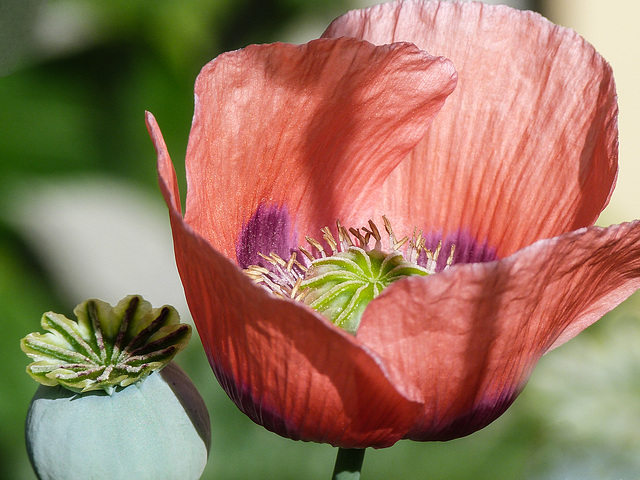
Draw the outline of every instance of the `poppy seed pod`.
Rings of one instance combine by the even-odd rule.
[[[51,312],[44,314],[41,323],[47,334],[31,333],[22,340],[21,348],[34,362],[27,366],[27,373],[41,384],[30,404],[25,427],[25,435],[29,457],[38,478],[42,480],[66,480],[96,478],[127,479],[199,479],[207,461],[211,437],[209,417],[204,401],[184,371],[170,361],[187,343],[191,333],[190,326],[179,323],[178,313],[170,306],[154,309],[139,296],[128,296],[115,307],[99,300],[88,300],[75,307],[77,322]]]
[[[210,423],[205,404],[191,381],[180,367],[172,363],[159,372],[154,372],[141,382],[115,391],[110,395],[101,390],[78,394],[60,386],[52,387],[40,386],[32,400],[27,417],[25,434],[29,458],[39,480],[65,480],[97,478],[124,479],[199,479],[206,464],[210,443]]]

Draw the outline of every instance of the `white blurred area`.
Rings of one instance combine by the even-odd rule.
[[[99,298],[114,305],[128,294],[140,294],[154,306],[169,304],[177,308],[184,322],[190,319],[181,283],[176,271],[167,211],[159,195],[152,196],[125,182],[104,177],[81,177],[72,179],[25,180],[6,193],[7,204],[4,210],[6,219],[21,232],[44,264],[54,281],[57,291],[73,306],[88,298]]]

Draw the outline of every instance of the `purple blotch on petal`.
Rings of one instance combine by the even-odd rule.
[[[436,265],[436,272],[441,272],[445,266],[451,250],[452,245],[455,245],[452,265],[460,263],[480,263],[493,261],[498,258],[495,248],[491,247],[486,241],[482,243],[477,242],[471,235],[464,231],[458,231],[447,234],[443,240],[441,232],[431,232],[425,235],[425,247],[433,252],[437,249],[438,243],[442,240],[441,250]],[[426,266],[426,255],[423,251],[419,256],[418,260],[418,264]]]
[[[522,390],[522,387],[512,387],[507,387],[496,398],[487,398],[481,399],[479,403],[473,406],[469,411],[457,418],[450,420],[447,424],[429,427],[417,426],[404,437],[416,441],[446,441],[451,440],[469,435],[487,426],[501,416],[511,405]]]
[[[280,415],[265,402],[255,398],[251,392],[251,388],[247,385],[240,385],[234,380],[232,375],[227,374],[224,370],[211,361],[210,361],[215,375],[220,384],[229,397],[243,413],[249,417],[252,421],[281,436],[295,440],[300,440],[302,439],[298,431],[288,420]]]
[[[268,206],[264,204],[260,204],[253,215],[244,225],[236,244],[236,256],[238,265],[243,269],[253,265],[268,266],[259,253],[266,255],[274,253],[287,260],[296,247],[296,234],[291,225],[290,216],[285,206]]]

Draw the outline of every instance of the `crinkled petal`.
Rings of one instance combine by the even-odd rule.
[[[188,192],[185,219],[191,227],[229,258],[235,258],[237,243],[242,229],[262,205],[284,209],[295,214],[299,243],[303,243],[305,234],[315,234],[322,226],[350,218],[355,208],[364,209],[378,199],[372,193],[423,136],[431,120],[455,86],[456,74],[449,60],[429,56],[411,44],[396,44],[379,47],[354,39],[319,39],[304,45],[277,44],[254,46],[221,55],[204,67],[196,82],[196,108],[187,151]]]
[[[460,265],[430,277],[415,277],[395,282],[367,306],[358,333],[358,339],[381,357],[396,383],[409,382],[421,391],[424,408],[422,417],[408,434],[408,438],[419,440],[444,440],[472,433],[496,419],[511,403],[523,387],[532,368],[544,353],[571,338],[612,309],[640,287],[640,221],[606,228],[592,227],[538,242],[504,259],[489,263]]]
[[[374,354],[356,343],[355,339],[300,303],[279,299],[257,286],[227,258],[215,250],[186,224],[181,216],[174,170],[159,129],[153,117],[148,113],[147,124],[157,150],[161,189],[169,207],[177,262],[189,306],[216,377],[229,396],[243,412],[256,422],[284,437],[328,443],[341,447],[389,446],[406,434],[419,410],[419,404],[409,401],[390,381],[384,367]]]
[[[326,37],[350,36],[379,44],[403,41],[412,42],[425,51],[452,59],[459,76],[458,86],[434,121],[426,136],[412,153],[389,177],[376,215],[386,214],[400,227],[408,231],[418,222],[418,227],[446,234],[458,230],[469,232],[479,244],[488,241],[502,258],[541,238],[548,238],[592,224],[609,200],[617,172],[617,104],[611,68],[594,49],[573,31],[553,25],[538,14],[473,2],[429,2],[398,1],[351,12],[335,20],[325,33]]]

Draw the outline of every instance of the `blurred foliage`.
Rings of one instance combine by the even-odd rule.
[[[318,21],[320,30],[308,32],[308,39],[320,33],[329,20],[350,7],[348,0],[171,0],[137,1],[50,0],[44,7],[33,1],[0,0],[0,12],[8,23],[26,22],[0,37],[3,65],[13,64],[13,71],[0,79],[0,206],[9,186],[28,178],[44,179],[89,174],[126,179],[160,198],[156,185],[155,155],[144,124],[144,110],[152,111],[157,118],[181,178],[193,107],[193,82],[201,67],[221,52],[256,43],[287,40],[283,32],[295,32],[298,25]],[[548,472],[551,452],[561,457],[566,445],[551,434],[545,415],[545,395],[526,391],[507,414],[482,432],[452,442],[429,444],[402,442],[390,449],[367,452],[363,474],[364,479],[388,478],[507,479],[531,477],[539,471]],[[40,315],[49,310],[72,315],[64,293],[53,283],[45,266],[7,219],[8,211],[0,214],[0,317],[3,323],[0,353],[0,477],[16,479],[33,478],[24,447],[23,424],[28,403],[37,386],[23,371],[29,360],[19,352],[19,339],[39,327]],[[209,464],[203,478],[328,478],[336,453],[330,446],[288,441],[257,427],[238,411],[215,382],[197,337],[178,361],[185,367],[208,403],[212,419],[213,441]],[[617,311],[631,322],[638,322],[629,305]],[[599,337],[599,330],[584,335]],[[587,441],[586,452],[593,453]]]

